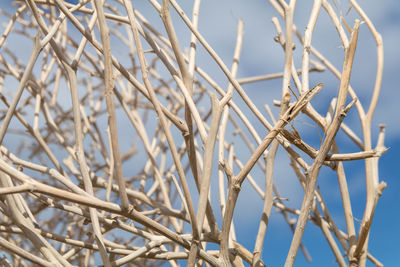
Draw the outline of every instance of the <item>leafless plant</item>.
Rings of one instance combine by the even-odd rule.
[[[265,266],[262,256],[264,242],[275,242],[265,237],[273,206],[277,208],[293,231],[293,237],[284,266],[293,266],[299,249],[310,259],[301,240],[308,220],[320,228],[334,255],[339,266],[365,266],[367,258],[379,267],[383,265],[368,252],[368,239],[376,205],[386,185],[379,181],[378,160],[385,151],[383,125],[380,131],[376,147],[372,145],[371,124],[381,87],[383,63],[383,49],[381,37],[370,20],[355,0],[349,0],[352,9],[359,17],[352,28],[333,8],[334,1],[314,0],[307,27],[303,36],[293,23],[296,1],[269,0],[278,15],[271,20],[277,31],[276,42],[283,47],[285,58],[283,73],[237,79],[243,36],[243,21],[238,21],[235,51],[230,69],[198,30],[200,0],[194,1],[191,20],[175,0],[148,1],[159,14],[164,28],[159,30],[130,0],[81,0],[75,4],[60,0],[20,0],[12,2],[18,9],[13,15],[2,10],[1,15],[10,19],[0,39],[1,124],[0,133],[0,210],[2,214],[0,225],[0,245],[8,254],[1,259],[1,266],[95,266],[158,266],[167,262],[171,265],[205,266]],[[377,67],[374,89],[368,106],[362,104],[350,83],[359,30],[363,21],[377,43]],[[236,237],[233,216],[242,185],[246,180],[253,186],[264,204],[254,247],[244,247]],[[279,145],[286,151],[292,168],[305,191],[301,209],[290,208],[282,199],[273,178],[276,153]],[[320,12],[325,12],[336,29],[344,51],[343,67],[341,72],[312,45],[313,32]],[[365,160],[365,182],[366,204],[360,227],[356,229],[343,161]],[[247,84],[271,79],[282,79],[282,98],[274,103],[280,108],[276,119],[267,105],[268,120],[242,88]],[[339,229],[317,185],[320,169],[326,165],[337,177],[347,229]],[[327,85],[309,83],[309,72],[326,70],[334,74],[340,82],[337,96],[331,99],[328,114],[322,114],[313,107],[313,97]],[[291,122],[301,113],[316,123],[323,133],[320,148],[315,148],[307,143]],[[227,88],[213,80],[213,75],[196,63],[197,46],[201,46],[212,58],[230,82]],[[13,48],[12,39],[33,41],[33,48],[27,63]],[[171,13],[176,12],[191,32],[190,40],[178,40]],[[359,116],[362,138],[344,122],[346,114],[354,106]],[[342,131],[360,150],[352,153],[341,153],[337,133]],[[293,52],[295,36],[300,40],[302,52],[301,71],[296,70]],[[255,119],[265,127],[265,136],[260,136],[254,125]],[[251,176],[255,169],[265,174],[264,181],[257,181]],[[246,146],[250,152],[250,158],[236,148]],[[211,250],[209,244],[216,244],[219,249]],[[212,187],[212,180],[217,181],[218,188]],[[219,205],[210,200],[219,198]],[[111,45],[117,39],[118,47]]]

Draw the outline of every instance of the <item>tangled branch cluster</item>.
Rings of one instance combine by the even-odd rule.
[[[1,260],[4,266],[27,266],[33,264],[41,266],[158,266],[167,262],[173,267],[182,264],[190,266],[244,266],[245,261],[253,266],[264,266],[262,252],[268,224],[273,206],[277,208],[294,232],[285,266],[293,266],[299,248],[309,257],[301,241],[308,220],[320,228],[330,246],[339,266],[365,266],[367,258],[380,267],[380,262],[368,252],[368,236],[377,202],[386,184],[379,181],[378,159],[385,151],[383,126],[380,132],[376,147],[372,147],[371,122],[376,107],[381,85],[383,61],[382,40],[372,23],[355,0],[348,0],[377,42],[377,70],[374,90],[367,108],[358,100],[357,91],[349,85],[360,25],[357,19],[352,29],[337,14],[328,0],[315,0],[304,35],[300,34],[293,23],[296,1],[269,0],[279,17],[271,19],[278,33],[275,39],[282,47],[285,57],[283,73],[237,79],[243,36],[243,22],[239,20],[233,64],[229,69],[197,29],[201,0],[194,1],[192,16],[187,15],[175,0],[148,0],[161,18],[164,29],[158,29],[128,0],[81,0],[75,4],[61,0],[22,0],[13,2],[17,7],[15,14],[1,13],[10,19],[0,39],[1,126],[0,131],[0,212],[0,247],[9,253]],[[233,217],[241,187],[246,180],[252,185],[264,203],[254,248],[244,247],[236,237]],[[274,162],[279,145],[286,151],[293,169],[305,191],[301,209],[290,208],[282,199],[273,179]],[[336,28],[345,53],[341,72],[310,43],[320,12],[326,12]],[[343,161],[365,160],[366,205],[360,228],[356,230]],[[282,100],[276,101],[280,115],[275,118],[267,105],[268,119],[244,91],[244,85],[270,79],[282,79]],[[338,228],[316,183],[322,166],[328,166],[337,177],[347,229]],[[312,106],[312,98],[325,86],[321,83],[309,86],[309,72],[326,70],[332,73],[340,82],[337,98],[327,100],[331,102],[328,114],[321,114]],[[324,133],[320,148],[310,146],[290,123],[301,112],[314,121]],[[213,75],[196,63],[197,45],[206,51],[226,76],[229,86],[225,89],[213,79]],[[25,61],[8,40],[16,37],[34,43],[29,60]],[[190,40],[178,40],[170,12],[176,12],[191,32]],[[361,122],[362,138],[342,121],[353,106]],[[340,153],[336,137],[342,131],[360,150],[353,153]],[[294,35],[300,40],[302,54],[301,71],[296,70],[293,55]],[[265,127],[266,136],[260,136],[253,125],[255,120]],[[255,168],[264,173],[264,180],[252,178]],[[251,157],[237,151],[246,146]],[[182,43],[190,47],[186,52],[181,49]],[[211,201],[210,195],[220,203]]]

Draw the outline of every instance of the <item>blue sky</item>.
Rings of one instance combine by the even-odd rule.
[[[399,50],[400,36],[400,1],[394,0],[381,1],[367,0],[360,0],[359,3],[374,23],[383,38],[385,55],[384,77],[380,99],[373,121],[373,134],[372,143],[376,143],[379,123],[387,124],[385,145],[390,149],[381,159],[379,167],[380,179],[388,184],[377,206],[371,234],[369,251],[387,266],[400,266],[399,246],[400,231],[398,224],[400,217],[399,199],[400,185],[400,171],[398,167],[400,150],[400,94],[398,78],[400,71],[400,54]],[[281,48],[272,40],[276,33],[270,20],[274,16],[278,16],[266,0],[216,0],[203,0],[200,11],[199,30],[229,67],[235,44],[237,23],[240,18],[245,22],[245,38],[239,68],[238,78],[279,72],[283,70],[284,55]],[[368,99],[373,87],[376,65],[376,47],[364,23],[360,31],[360,39],[355,61],[356,67],[352,77],[352,86],[358,90],[361,101]],[[238,241],[251,250],[255,239],[262,202],[251,187],[245,183],[235,211],[235,222]],[[273,210],[272,217],[265,240],[263,259],[268,266],[282,266],[291,242],[290,230],[280,215]],[[320,230],[309,222],[303,241],[314,261],[308,264],[300,252],[294,266],[336,266],[333,256]],[[319,50],[340,69],[343,58],[343,52],[335,30],[329,22],[323,10],[313,37],[313,45]],[[280,148],[276,165],[275,180],[283,196],[289,198],[288,205],[297,208],[302,198],[302,192],[292,171],[288,168],[284,152]],[[355,217],[361,220],[365,202],[364,173],[363,162],[345,164]],[[327,196],[329,209],[341,228],[345,229],[336,180],[328,170],[323,169],[319,181],[320,189]],[[268,104],[272,107],[272,99],[280,99],[280,81],[272,81],[248,85],[243,88],[259,107]],[[206,68],[221,85],[227,85],[226,78],[209,56],[199,47],[198,64]],[[327,85],[324,94],[327,99],[335,95],[338,83],[330,74],[311,74],[310,85],[323,82]],[[300,32],[304,31],[312,1],[298,1],[295,13],[295,22]],[[138,9],[155,25],[162,28],[159,17],[151,6],[141,1],[133,1]],[[187,47],[190,33],[178,17],[174,15],[174,24],[183,47]],[[300,120],[295,123],[302,136],[316,136],[316,129]],[[321,96],[314,104],[317,109],[323,111],[326,106],[326,100]],[[359,128],[357,119],[354,113],[349,115],[345,122]],[[338,10],[346,13],[348,5],[346,1],[336,0]],[[294,57],[296,66],[301,68],[301,49],[298,49]],[[187,14],[191,14],[191,0],[181,4]],[[261,137],[265,135],[265,129],[252,118]],[[356,16],[353,10],[345,19],[351,25]],[[355,148],[343,140],[344,150],[355,151]],[[313,140],[313,145],[318,147],[318,140]],[[274,115],[279,110],[273,107]],[[212,199],[217,204],[217,196]],[[0,6],[6,8],[4,1]]]

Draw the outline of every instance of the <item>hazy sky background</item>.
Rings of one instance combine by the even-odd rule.
[[[388,184],[378,204],[373,223],[369,251],[386,266],[400,266],[399,246],[400,231],[398,224],[400,217],[399,212],[400,172],[398,167],[400,150],[400,92],[399,88],[400,66],[400,0],[379,1],[369,0],[358,0],[361,6],[368,15],[383,38],[385,58],[382,92],[373,122],[373,134],[372,143],[376,144],[379,123],[387,124],[385,145],[390,149],[380,160],[380,179]],[[245,34],[238,75],[239,78],[283,71],[284,54],[281,47],[272,40],[276,33],[270,18],[278,15],[267,0],[203,0],[200,9],[199,30],[224,61],[227,66],[231,65],[235,44],[238,19],[244,19]],[[362,24],[351,83],[366,108],[375,81],[376,61],[376,47],[366,25]],[[245,184],[238,201],[235,219],[238,241],[252,251],[258,227],[260,211],[263,205],[259,197],[252,188]],[[273,210],[271,220],[265,240],[263,258],[267,266],[281,266],[286,258],[292,235],[282,216]],[[324,10],[322,10],[315,31],[312,44],[341,70],[344,54],[336,32]],[[307,264],[302,254],[298,254],[295,266],[336,266],[333,255],[319,229],[309,222],[303,240],[313,259],[313,263]],[[292,170],[288,168],[284,151],[279,149],[274,179],[284,197],[289,197],[288,206],[299,208],[302,198],[302,192]],[[363,163],[345,163],[355,217],[361,220],[365,202],[365,188]],[[345,229],[340,197],[337,190],[337,182],[328,170],[323,169],[319,178],[319,184],[328,201],[328,207],[341,229]],[[251,84],[243,87],[260,109],[266,104],[272,105],[272,99],[280,99],[281,80]],[[326,113],[327,100],[336,95],[339,82],[331,74],[311,73],[310,78],[310,87],[320,82],[325,82],[324,90],[313,103],[317,110]],[[199,45],[197,62],[222,85],[227,85],[226,79],[217,66]],[[313,1],[297,1],[294,20],[300,32],[304,32]],[[162,32],[162,25],[159,16],[147,1],[133,1],[135,7],[154,25]],[[174,22],[182,47],[188,48],[190,33],[180,19],[174,14]],[[296,126],[304,138],[317,135],[317,129],[299,121]],[[359,122],[356,114],[353,110],[344,121],[360,131]],[[349,5],[345,0],[335,0],[337,7],[345,16]],[[296,39],[297,47],[294,57],[296,67],[301,68],[301,48]],[[255,118],[251,119],[261,137],[266,134],[264,129]],[[179,1],[187,13],[191,15],[192,1]],[[344,152],[357,151],[355,146],[347,143],[343,137]],[[345,18],[351,26],[357,15],[353,9]],[[1,1],[0,8],[9,9],[9,1]],[[313,145],[317,147],[319,140],[313,140]],[[284,27],[284,21],[279,17],[280,24]],[[278,114],[278,109],[273,107],[274,114]],[[213,201],[217,201],[218,197],[213,197]],[[357,230],[360,224],[356,222]]]

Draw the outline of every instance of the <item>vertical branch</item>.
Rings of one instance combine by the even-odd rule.
[[[192,115],[189,104],[192,97],[193,89],[193,71],[191,74],[185,61],[175,32],[170,13],[169,4],[169,0],[163,0],[160,14],[162,19],[170,41],[172,49],[179,67],[181,76],[183,80],[183,93],[187,92],[189,94],[185,98],[185,120],[188,127],[188,134],[184,136],[189,158],[189,162],[195,181],[199,181],[199,173],[197,163],[194,141]],[[193,235],[194,241],[191,247],[190,254],[188,261],[188,266],[194,266],[197,255],[197,245],[202,227],[198,220],[197,216],[195,221],[192,221]],[[192,48],[191,53],[191,63],[194,67],[194,51]],[[201,121],[197,120],[200,131],[205,132],[202,127],[203,125]],[[197,19],[194,19],[195,28],[197,24]],[[195,7],[199,8],[199,2]],[[192,105],[192,111],[196,108]],[[197,112],[194,112],[195,115]]]
[[[274,163],[276,154],[279,144],[277,140],[274,140],[271,145],[270,150],[264,154],[265,160],[265,187],[264,204],[258,231],[254,247],[253,255],[254,255],[253,259],[252,266],[257,267],[261,266],[261,255],[265,236],[269,221],[270,221],[270,215],[273,204],[273,175]]]
[[[375,27],[371,21],[362,9],[358,4],[356,0],[350,0],[351,4],[359,14],[363,20],[367,25],[376,42],[377,48],[377,67],[375,83],[370,105],[367,112],[367,118],[366,122],[370,125],[378,100],[381,88],[382,79],[383,75],[383,66],[384,58],[383,43],[381,35],[376,31]]]
[[[192,33],[191,34],[190,43],[189,54],[188,71],[190,76],[194,77],[194,72],[196,64],[195,65],[196,59],[196,46],[197,40],[196,36]],[[201,0],[195,0],[193,5],[192,18],[192,23],[194,28],[197,29],[198,25],[199,13]]]
[[[308,171],[307,169],[307,181],[305,193],[299,218],[297,223],[296,228],[285,264],[285,267],[290,267],[294,264],[301,241],[312,205],[315,187],[317,180],[323,161],[330,149],[341,123],[345,116],[347,111],[355,101],[354,101],[347,107],[345,107],[347,95],[350,79],[353,61],[356,48],[360,21],[356,20],[350,42],[350,46],[346,51],[338,97],[335,115],[333,121],[329,126],[327,130],[325,139],[312,165]]]
[[[310,59],[309,59],[311,47],[312,34],[315,27],[322,3],[321,0],[314,0],[314,4],[312,9],[311,12],[308,24],[304,33],[303,49],[302,60],[302,73],[301,77],[302,79],[301,92],[306,92],[304,91],[308,90],[309,84],[309,63]]]
[[[197,40],[193,33],[191,34],[188,67],[187,74],[185,70],[186,68],[182,61],[182,53],[179,49],[179,46],[171,44],[173,46],[181,72],[186,88],[188,88],[190,94],[192,97],[193,91],[194,70],[196,59],[196,42]],[[200,174],[197,163],[197,156],[193,131],[193,124],[189,107],[187,101],[185,101],[185,120],[188,127],[188,135],[184,136],[190,165],[194,179],[196,184],[200,184]],[[188,267],[194,266],[197,257],[199,236],[199,229],[198,222],[196,221],[193,235],[194,241],[191,246],[188,262]],[[197,28],[198,24],[200,5],[201,0],[196,0],[193,5],[192,18],[193,27]],[[166,27],[172,23],[169,10],[168,10],[166,20]],[[167,30],[169,35],[175,31],[171,32]],[[168,6],[169,9],[169,2],[164,4]],[[176,40],[174,38],[169,40]]]
[[[104,67],[105,91],[109,127],[113,151],[112,152],[114,160],[115,168],[115,177],[117,181],[119,188],[119,192],[121,203],[123,209],[128,209],[129,203],[126,192],[126,188],[125,181],[122,168],[122,164],[120,156],[117,128],[115,109],[113,89],[114,87],[114,82],[112,61],[111,54],[111,47],[109,37],[109,30],[106,21],[102,4],[102,0],[94,0],[96,10],[99,24],[99,29],[103,45]]]
[[[349,247],[347,253],[348,258],[351,263],[352,259],[356,243],[356,235],[353,214],[351,204],[350,197],[348,189],[346,177],[343,164],[344,163],[338,161],[336,171],[341,194],[342,202],[343,206],[343,210],[345,218],[348,236]],[[338,147],[335,141],[332,147],[332,153],[339,153]]]
[[[285,7],[284,11],[285,17],[286,38],[285,39],[285,53],[284,70],[282,82],[282,99],[289,91],[290,81],[292,69],[293,47],[293,19],[295,6],[296,2],[295,0],[291,0],[289,5]]]
[[[81,121],[79,107],[80,103],[78,93],[77,82],[75,73],[72,69],[67,63],[62,61],[64,67],[67,73],[71,95],[73,109],[75,133],[75,142],[76,150],[75,154],[82,176],[84,186],[87,193],[94,196],[92,182],[89,175],[89,168],[86,162],[84,151],[83,140],[83,130],[81,125]],[[96,241],[98,244],[100,251],[100,255],[106,267],[111,266],[107,254],[102,235],[97,213],[96,209],[90,208],[89,210]]]
[[[368,246],[368,239],[369,231],[376,205],[380,195],[385,187],[384,183],[379,184],[379,179],[377,170],[378,168],[377,162],[373,159],[365,159],[366,183],[367,201],[359,233],[359,237],[356,249],[355,250],[355,261],[361,266],[365,266],[366,257],[366,253]],[[351,0],[350,2],[355,9],[366,23],[377,44],[377,66],[375,84],[369,107],[365,117],[362,122],[362,126],[364,137],[364,149],[367,150],[372,148],[371,140],[371,122],[373,117],[380,93],[383,73],[383,62],[384,58],[383,51],[383,44],[381,35],[376,30],[372,22],[358,4],[355,0]],[[360,256],[362,256],[360,263],[358,260]]]
[[[204,163],[203,170],[200,181],[200,193],[196,218],[200,232],[203,228],[204,220],[206,212],[206,208],[210,189],[211,175],[213,160],[214,149],[218,131],[221,116],[222,112],[222,107],[221,107],[216,95],[215,94],[211,96],[212,114],[211,123],[209,133],[207,137],[204,150],[203,161]]]
[[[223,112],[221,120],[221,124],[219,128],[219,133],[218,156],[218,160],[219,164],[224,163],[224,153],[225,149],[224,146],[226,129],[228,121],[229,115],[229,108],[231,108],[227,105],[223,107]],[[244,23],[240,19],[237,28],[237,36],[235,50],[233,58],[232,71],[231,69],[232,74],[236,77],[240,55],[241,50],[242,46],[243,36],[243,27]],[[219,190],[220,205],[222,214],[224,214],[226,205],[225,196],[224,174],[222,168],[219,168],[218,172]],[[233,87],[230,83],[228,87],[227,94],[233,95]]]

